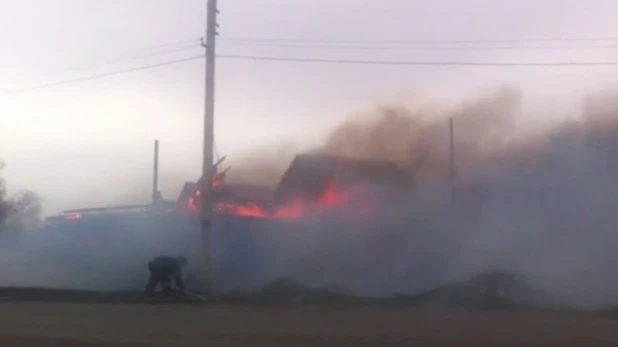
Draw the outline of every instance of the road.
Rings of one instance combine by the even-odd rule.
[[[98,346],[127,347],[150,346],[246,346],[250,347],[275,346],[460,346],[618,346],[618,320],[578,316],[556,316],[547,314],[501,313],[480,313],[421,311],[412,309],[386,309],[370,308],[336,309],[300,307],[288,308],[265,308],[233,306],[181,305],[167,305],[61,304],[4,302],[0,304],[0,346]]]

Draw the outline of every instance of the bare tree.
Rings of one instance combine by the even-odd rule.
[[[12,213],[17,214],[23,217],[31,218],[36,219],[40,218],[41,210],[40,198],[37,194],[31,191],[22,191],[11,197],[9,205],[11,206]]]
[[[7,194],[5,180],[0,176],[0,225],[4,223],[4,222],[13,211],[13,207],[9,201],[7,201]],[[5,164],[2,162],[0,162],[0,172],[4,168]]]
[[[4,224],[10,217],[14,217],[21,222],[19,224],[31,224],[40,221],[41,213],[41,205],[39,196],[35,193],[31,191],[22,191],[9,198],[7,191],[5,180],[0,176],[0,225]],[[4,163],[0,162],[0,170],[4,169]]]

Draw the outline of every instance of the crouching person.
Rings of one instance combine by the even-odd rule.
[[[176,257],[176,258],[168,256],[160,256],[150,261],[148,264],[150,274],[150,278],[145,291],[145,295],[152,295],[157,285],[162,285],[162,290],[164,295],[169,295],[172,289],[171,284],[172,280],[174,281],[177,288],[184,293],[185,290],[184,283],[182,279],[182,267],[186,266],[188,262],[186,258],[182,256]]]

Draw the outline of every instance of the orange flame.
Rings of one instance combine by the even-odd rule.
[[[338,189],[335,184],[331,180],[319,196],[315,204],[310,204],[298,199],[291,202],[285,205],[276,207],[271,209],[254,203],[231,203],[219,202],[215,204],[214,210],[221,213],[231,214],[239,216],[262,218],[289,219],[297,218],[309,213],[316,208],[325,207],[344,207],[342,213],[347,216],[353,216],[359,213],[366,213],[367,209],[359,209],[359,211],[354,211],[354,209],[346,208],[347,203],[350,201],[350,195],[355,189],[362,188],[362,186],[356,186],[351,189],[343,190]],[[194,195],[189,198],[188,204],[190,211],[193,215],[198,215],[199,211],[198,203],[201,193],[198,189]],[[213,186],[221,187],[222,182],[213,181]]]

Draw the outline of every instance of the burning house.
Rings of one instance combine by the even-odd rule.
[[[358,222],[357,214],[361,213],[371,217],[375,206],[371,193],[374,187],[390,186],[402,191],[412,183],[403,169],[390,162],[368,161],[302,153],[294,159],[274,189],[245,185],[227,184],[222,173],[216,176],[212,184],[215,195],[215,228],[212,236],[213,276],[220,290],[255,287],[281,276],[297,276],[301,279],[312,279],[316,277],[335,278],[340,273],[350,273],[352,267],[373,266],[372,254],[360,250],[366,242],[378,248],[384,242],[379,238],[390,237],[386,232],[374,237],[356,235],[352,241],[348,233],[331,232],[332,228],[307,226],[305,216],[318,216],[310,220],[320,220],[323,210],[343,218],[351,214],[351,219],[341,219],[341,223]],[[57,218],[63,230],[81,230],[82,237],[71,237],[76,249],[84,247],[80,244],[84,238],[91,244],[111,243],[107,246],[119,251],[114,245],[115,240],[123,240],[122,249],[133,250],[125,255],[128,259],[139,258],[144,261],[156,254],[183,254],[190,259],[199,259],[202,250],[195,218],[199,216],[200,191],[198,183],[186,182],[176,202],[168,202],[161,210],[155,204],[138,209],[88,210],[70,211]],[[333,256],[340,254],[337,247],[356,247],[366,260],[366,264],[340,262],[339,266],[326,265]],[[320,255],[314,248],[322,248],[326,255]],[[343,285],[351,283],[349,278]]]
[[[357,268],[386,267],[381,273],[388,273],[389,261],[373,259],[383,254],[382,250],[368,251],[377,248],[391,248],[391,241],[400,237],[378,227],[370,232],[371,225],[377,225],[382,201],[374,193],[381,187],[387,187],[393,191],[405,192],[413,184],[406,172],[395,164],[390,162],[362,160],[311,154],[302,154],[296,156],[273,191],[272,200],[260,203],[252,199],[237,199],[235,203],[229,203],[230,198],[218,200],[217,209],[226,212],[213,236],[213,242],[218,244],[213,251],[216,282],[223,288],[229,289],[254,287],[280,277],[291,276],[312,283],[325,281],[355,288],[354,282],[366,282],[362,274],[358,279],[354,274]],[[359,263],[337,259],[341,252],[340,247],[363,256]],[[357,230],[360,222],[366,230],[359,233],[347,231]],[[371,284],[367,291],[378,290]]]
[[[214,208],[217,215],[223,215],[235,218],[295,219],[325,209],[340,210],[350,215],[371,213],[373,208],[369,191],[371,187],[387,186],[399,191],[404,191],[411,186],[411,179],[404,170],[392,162],[355,159],[313,154],[300,154],[295,157],[274,190],[265,187],[237,184],[228,184],[225,180],[225,172],[218,174],[212,182],[215,204]],[[106,220],[124,220],[138,217],[142,219],[150,215],[164,215],[176,218],[197,219],[200,209],[201,193],[198,183],[186,182],[176,202],[161,200],[152,205],[121,207],[96,208],[67,211],[60,216],[48,218],[48,225],[69,225],[76,226],[86,223],[95,223],[104,225]],[[362,199],[356,198],[362,194]]]
[[[303,197],[311,202],[319,203],[320,199],[324,200],[324,193],[335,187],[341,191],[345,191],[361,184],[389,185],[402,188],[410,186],[411,182],[410,178],[404,170],[394,163],[385,161],[365,160],[324,155],[302,154],[296,156],[282,178],[275,190],[274,197],[275,201],[282,203]]]
[[[411,186],[411,179],[404,170],[394,163],[385,161],[365,160],[313,154],[300,154],[295,157],[270,196],[270,192],[264,188],[230,185],[224,183],[223,176],[217,176],[213,181],[213,189],[215,197],[215,210],[220,213],[245,217],[268,218],[296,218],[308,213],[314,208],[341,206],[351,202],[351,196],[371,186],[386,186],[400,190],[405,190]],[[188,182],[184,187],[178,200],[179,206],[188,206],[191,215],[196,216],[199,210],[200,192],[197,184]]]

